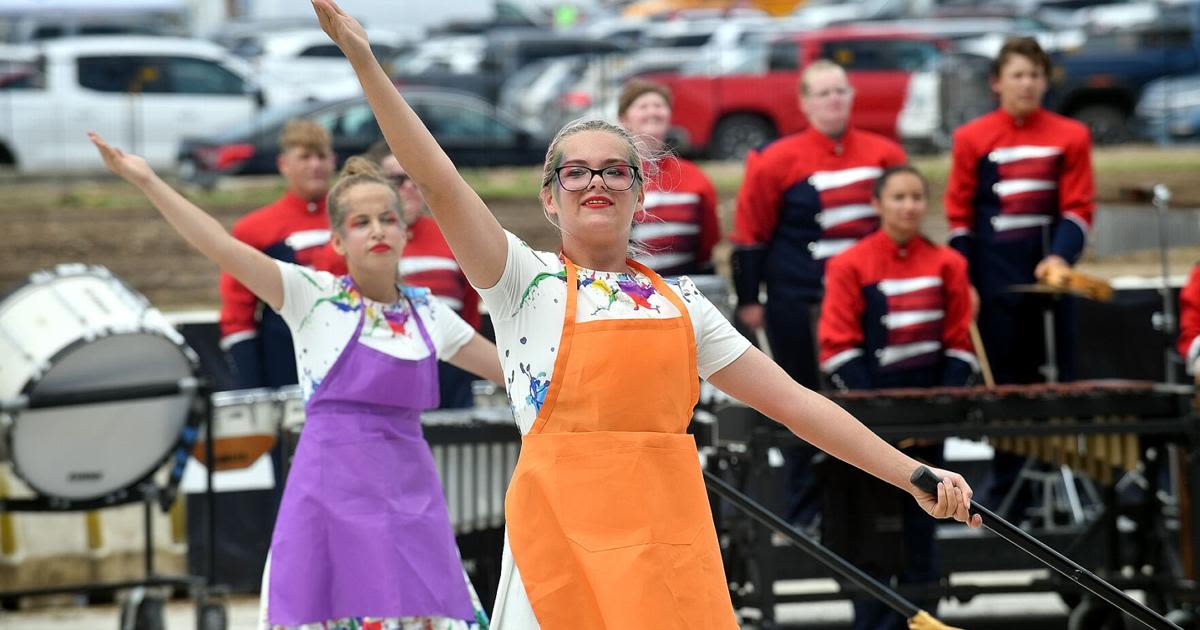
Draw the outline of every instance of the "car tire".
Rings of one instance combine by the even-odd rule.
[[[719,122],[714,132],[710,149],[711,156],[717,159],[730,160],[742,160],[746,153],[776,138],[777,132],[771,123],[760,116],[749,114],[737,114],[726,117]]]
[[[1085,124],[1091,133],[1093,142],[1101,145],[1122,143],[1130,139],[1130,127],[1128,117],[1124,111],[1117,106],[1100,104],[1101,105],[1089,105],[1081,108],[1073,113],[1072,117]]]

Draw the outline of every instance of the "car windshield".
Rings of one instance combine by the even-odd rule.
[[[280,126],[288,119],[307,115],[315,108],[312,102],[301,102],[287,105],[263,109],[247,120],[230,126],[221,131],[220,136],[234,138],[248,136],[264,129]]]

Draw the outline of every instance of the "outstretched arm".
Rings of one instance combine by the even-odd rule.
[[[981,517],[969,517],[968,508],[972,490],[960,474],[934,469],[939,476],[953,486],[940,485],[937,498],[926,494],[911,484],[910,476],[920,464],[881,439],[835,403],[793,381],[781,368],[756,349],[750,348],[730,364],[709,377],[708,381],[719,389],[789,428],[793,433],[824,451],[885,481],[912,494],[925,511],[938,518],[952,517],[975,527],[981,526]]]
[[[173,189],[154,173],[142,157],[125,153],[118,148],[111,146],[95,133],[89,133],[89,138],[98,149],[105,164],[112,172],[139,188],[163,216],[188,243],[246,286],[273,309],[280,310],[283,300],[282,278],[275,261],[262,252],[235,238],[216,220]]]
[[[432,135],[398,92],[372,53],[363,27],[331,0],[312,0],[322,28],[350,61],[391,151],[419,188],[461,267],[473,285],[488,289],[497,283],[503,271],[507,257],[507,241],[502,228],[478,195],[471,189]]]
[[[505,384],[496,346],[476,332],[471,339],[452,356],[445,360],[453,365],[477,375],[501,386]]]

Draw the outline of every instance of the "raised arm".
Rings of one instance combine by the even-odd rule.
[[[755,348],[750,348],[737,359],[708,378],[712,385],[784,425],[798,436],[824,451],[885,481],[912,494],[924,510],[938,518],[952,517],[975,527],[981,526],[980,516],[969,517],[968,510],[972,491],[961,475],[947,471],[935,470],[940,478],[951,481],[953,488],[942,486],[936,499],[913,486],[909,479],[919,463],[885,442],[835,403],[793,381],[782,369]]]
[[[98,149],[105,164],[112,172],[139,188],[170,224],[189,244],[243,284],[273,309],[279,310],[283,302],[283,287],[281,275],[275,261],[262,252],[234,238],[220,223],[166,184],[141,157],[125,153],[118,148],[111,146],[95,133],[89,133],[89,138]]]
[[[497,283],[504,269],[508,244],[502,228],[478,195],[470,188],[435,139],[399,93],[374,56],[362,26],[331,0],[312,0],[322,28],[350,61],[391,151],[419,188],[461,267],[472,284],[481,288],[490,288]]]

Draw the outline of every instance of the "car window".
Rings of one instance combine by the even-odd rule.
[[[451,140],[478,140],[509,141],[514,137],[514,131],[489,113],[458,103],[435,102],[422,107],[421,118],[434,136],[440,141]]]
[[[381,135],[379,128],[370,106],[364,103],[346,109],[334,119],[331,131],[335,138],[352,138],[356,139],[373,138]]]
[[[301,51],[298,56],[301,57],[342,57],[343,53],[333,44],[322,44],[309,47]]]
[[[188,57],[170,57],[161,61],[166,67],[168,82],[165,91],[178,94],[235,95],[245,94],[245,86],[242,78],[211,60]]]
[[[145,91],[146,84],[152,84],[160,78],[160,69],[153,65],[145,58],[132,56],[104,56],[102,57],[79,57],[76,63],[79,82],[82,87],[101,92],[120,93]]]
[[[799,70],[799,44],[793,40],[779,40],[770,44],[768,55],[768,71],[794,71]]]
[[[873,40],[850,40],[826,42],[822,47],[822,57],[829,59],[842,66],[848,71],[916,71],[928,69],[936,58],[937,50],[931,42],[916,40]]]

